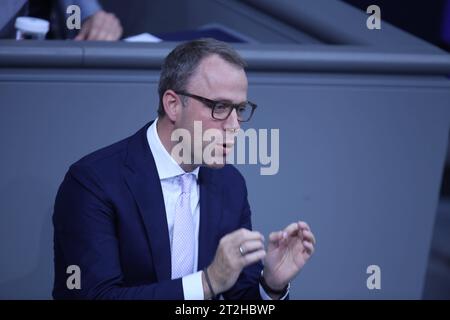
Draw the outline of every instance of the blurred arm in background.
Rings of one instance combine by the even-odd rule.
[[[71,5],[78,5],[81,10],[81,28],[73,40],[97,40],[112,41],[119,40],[123,32],[122,26],[118,18],[112,13],[105,12],[97,0],[58,0],[62,10],[61,14],[65,15],[67,7]]]

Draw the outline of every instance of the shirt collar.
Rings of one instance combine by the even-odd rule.
[[[157,132],[157,124],[158,118],[157,117],[153,123],[150,126],[147,131],[147,139],[154,158],[158,174],[161,180],[172,178],[186,173],[173,158],[168,152],[162,143]],[[198,180],[199,167],[191,172]]]

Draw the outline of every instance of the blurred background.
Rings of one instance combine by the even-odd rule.
[[[406,3],[403,1],[393,1],[345,0],[345,2],[363,10],[373,3],[383,8],[383,12],[382,19],[422,39],[439,47],[448,52],[450,49],[450,1],[446,0],[439,0],[427,3],[423,1],[418,1]],[[450,143],[449,145],[442,180],[439,199],[439,203],[434,227],[433,238],[429,257],[424,290],[423,295],[423,299],[450,299]]]
[[[249,96],[260,105],[252,128],[280,128],[280,170],[278,175],[263,177],[255,166],[239,166],[247,180],[255,228],[266,233],[297,218],[308,221],[318,236],[317,253],[292,286],[292,299],[450,299],[450,155],[449,151],[450,105],[450,0],[417,1],[321,0],[270,1],[266,0],[127,0],[76,1],[56,0],[18,0],[0,2],[0,140],[3,148],[0,168],[0,299],[50,299],[53,278],[53,261],[51,213],[56,192],[69,165],[86,154],[132,134],[156,116],[158,70],[164,57],[178,42],[203,37],[213,37],[230,43],[248,60]],[[50,22],[44,40],[16,40],[18,16],[33,16]],[[382,269],[382,290],[368,290],[366,268],[374,263]],[[77,3],[81,9],[81,30],[68,30],[66,7]],[[381,29],[368,29],[366,22],[370,15],[365,10],[371,5],[377,5],[381,12]]]

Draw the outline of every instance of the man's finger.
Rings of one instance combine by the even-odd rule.
[[[264,243],[260,240],[249,240],[251,241],[246,241],[240,245],[240,247],[242,250],[243,251],[238,253],[240,254],[248,254],[252,252],[257,250],[264,249]]]
[[[240,244],[244,242],[244,241],[253,240],[259,240],[264,241],[264,237],[260,232],[256,231],[251,231],[247,229],[243,228],[240,229],[230,234],[233,238],[234,242]]]
[[[312,243],[308,241],[303,241],[303,245],[309,255],[312,255],[314,251],[314,247]]]
[[[108,30],[103,29],[102,31],[101,29],[98,35],[96,40],[100,41],[104,41],[108,40],[108,35],[109,37],[110,33]]]
[[[247,254],[242,257],[244,262],[244,267],[255,263],[261,260],[266,256],[266,251],[263,249],[261,249],[248,254]]]
[[[77,36],[73,39],[77,41],[85,40],[86,38],[88,27],[89,26],[83,26],[77,35]]]
[[[90,19],[92,19],[92,22],[90,31],[88,36],[88,40],[101,40],[100,36],[104,29],[105,29],[105,25],[107,24],[107,18],[106,14],[102,11],[100,11],[92,16]]]
[[[104,40],[109,41],[115,41],[117,39],[116,35],[115,35],[111,33],[109,33],[106,37],[106,39]]]
[[[307,241],[312,242],[314,245],[316,242],[315,238],[312,232],[311,231],[303,230],[303,239]]]
[[[103,26],[101,25],[96,24],[94,25],[93,25],[88,35],[88,37],[87,39],[91,41],[94,40],[100,40],[100,35],[103,31]]]
[[[108,38],[107,40],[114,41],[120,39],[122,35],[123,31],[120,21],[115,15],[111,14],[112,19],[111,23],[109,27],[109,31]]]
[[[302,221],[299,221],[298,223],[300,228],[303,230],[309,230],[309,231],[311,230],[309,226],[306,222]]]
[[[102,25],[101,25],[99,34],[97,38],[97,40],[106,41],[113,37],[114,31],[118,28],[118,24],[117,20],[113,14],[106,13],[104,17]]]
[[[120,39],[123,33],[123,29],[120,23],[120,21],[118,21],[118,27],[115,31],[114,38],[113,40],[117,40]]]
[[[85,34],[80,31],[74,39],[74,40],[79,41],[81,41],[85,39]]]
[[[276,231],[278,232],[274,232],[270,233],[269,237],[269,241],[272,242],[276,242],[280,241],[283,237],[283,231]]]
[[[299,230],[300,230],[299,225],[298,223],[291,223],[291,224],[287,226],[284,230],[285,231],[288,237],[292,235]]]
[[[97,39],[97,34],[98,36],[99,30],[96,28],[91,28],[89,31],[89,32],[87,36],[87,40],[92,41]]]

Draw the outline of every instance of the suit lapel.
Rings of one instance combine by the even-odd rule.
[[[134,135],[130,140],[125,164],[127,168],[124,172],[126,182],[137,204],[144,223],[152,254],[153,263],[158,281],[171,279],[171,261],[168,228],[163,195],[159,178],[154,160],[147,141],[146,133],[150,123]]]
[[[144,223],[152,254],[153,261],[158,281],[171,279],[171,260],[168,228],[163,195],[155,162],[148,143],[146,134],[151,122],[130,138],[125,164],[124,177],[137,204]],[[222,190],[213,180],[214,170],[202,167],[199,173],[200,195],[200,216],[198,262],[198,270],[201,270],[212,262],[216,249],[216,241],[222,215]]]
[[[222,195],[221,188],[213,182],[213,169],[202,167],[199,172],[200,194],[200,218],[199,239],[198,262],[198,270],[201,270],[211,263],[216,250],[216,243],[214,240],[218,235],[219,225],[222,214]]]

